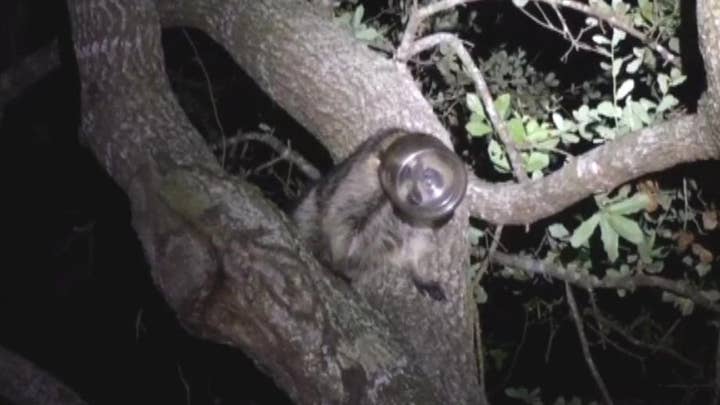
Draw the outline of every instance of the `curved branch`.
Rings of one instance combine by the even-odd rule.
[[[80,73],[82,109],[81,131],[100,162],[126,192],[131,202],[134,227],[144,247],[154,281],[185,327],[201,336],[240,348],[267,370],[298,404],[317,403],[320,397],[324,403],[439,403],[432,382],[427,378],[408,344],[396,336],[385,318],[339,280],[329,277],[299,242],[293,227],[280,211],[266,201],[254,186],[225,175],[175,99],[164,70],[158,17],[151,2],[117,2],[105,0],[69,1],[74,47]]]
[[[449,135],[434,115],[432,108],[405,67],[370,49],[331,21],[317,15],[317,11],[303,2],[284,0],[261,2],[254,0],[209,0],[199,4],[193,0],[157,0],[163,26],[189,26],[202,30],[224,47],[245,72],[277,103],[327,147],[334,159],[339,160],[345,157],[371,135],[393,128],[404,129],[410,132],[428,133],[438,136],[449,146]],[[363,93],[354,92],[355,88],[364,88]],[[256,21],[264,21],[261,27]]]
[[[28,360],[0,346],[0,397],[10,401],[14,404],[76,405],[86,405],[85,401],[80,398],[75,392],[60,381]]]
[[[476,177],[472,177],[467,196],[472,215],[497,224],[528,224],[561,211],[578,201],[595,193],[606,192],[628,181],[643,175],[669,168],[681,163],[718,158],[720,154],[720,146],[704,115],[697,114],[683,117],[632,133],[598,147],[572,160],[562,168],[540,179],[525,184],[505,183],[488,183]]]
[[[293,117],[321,140],[336,159],[344,157],[365,139],[381,130],[397,129],[436,135],[449,146],[449,135],[440,123],[405,66],[370,50],[336,25],[312,12],[307,3],[288,0],[259,1],[255,0],[208,0],[199,4],[192,0],[159,0],[159,10],[164,25],[187,25],[204,31],[221,44],[258,85]],[[462,204],[449,222],[442,226],[430,258],[418,269],[425,278],[442,283],[448,298],[442,303],[426,299],[408,280],[404,271],[386,271],[370,282],[383,285],[370,287],[355,285],[356,290],[374,307],[382,311],[399,332],[399,336],[413,347],[431,384],[446,403],[480,403],[472,346],[472,325],[467,313],[465,297],[467,281],[463,271],[469,258],[465,234],[467,226],[467,208]]]
[[[43,78],[54,69],[60,66],[60,58],[57,40],[53,40],[36,51],[20,60],[17,64],[0,73],[0,118],[7,103],[16,97],[28,87]]]

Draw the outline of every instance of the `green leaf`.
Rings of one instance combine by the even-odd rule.
[[[711,264],[705,263],[698,263],[694,268],[700,277],[704,277],[712,268]]]
[[[557,239],[561,239],[565,238],[569,236],[569,232],[566,227],[562,224],[558,223],[553,223],[555,224],[551,224],[548,228],[548,231],[552,237],[556,238]]]
[[[369,42],[379,37],[380,37],[380,35],[378,31],[373,28],[366,28],[355,31],[354,36],[358,39],[362,41]]]
[[[488,153],[492,162],[495,166],[500,172],[508,172],[510,169],[510,167],[503,148],[498,142],[493,139],[489,142],[488,149]]]
[[[474,137],[481,137],[486,135],[492,132],[492,128],[484,122],[479,120],[470,120],[465,127],[469,134]]]
[[[500,117],[500,118],[504,119],[508,116],[510,109],[511,96],[507,92],[497,97],[495,101],[494,100],[495,107]]]
[[[720,300],[720,292],[717,290],[708,290],[704,291],[701,291],[701,294],[706,298],[712,302],[716,302],[716,301]]]
[[[567,133],[561,133],[560,136],[563,142],[567,144],[572,144],[576,143],[580,141],[580,137],[576,135]]]
[[[589,218],[581,223],[574,231],[570,239],[571,246],[576,248],[585,243],[590,237],[595,230],[600,220],[600,213],[596,213]]]
[[[616,232],[625,239],[635,244],[640,244],[643,240],[643,233],[637,222],[621,215],[607,214],[607,219],[609,223]]]
[[[588,106],[586,105],[582,105],[581,107],[573,111],[573,115],[574,119],[580,123],[583,123],[591,121],[592,116],[591,118],[589,111],[590,111]]]
[[[683,83],[688,78],[677,68],[672,68],[670,76],[671,77],[670,86],[673,87],[677,86]]]
[[[483,304],[487,302],[488,298],[488,296],[486,292],[482,286],[478,284],[475,288],[475,292],[474,296],[475,298],[476,304]]]
[[[625,32],[618,29],[613,29],[612,44],[613,47],[617,46],[618,43],[626,38],[626,34]]]
[[[669,94],[664,96],[657,107],[657,112],[662,112],[674,107],[678,104],[678,99],[673,96]]]
[[[634,88],[635,84],[633,79],[626,79],[621,85],[617,92],[617,98],[620,100],[624,99]]]
[[[662,95],[667,94],[669,87],[670,77],[665,74],[662,73],[658,75],[657,80],[661,93]]]
[[[528,141],[535,143],[540,142],[546,140],[550,137],[550,132],[548,128],[548,124],[544,124],[540,125],[534,118],[525,124],[525,129],[527,136]]]
[[[476,227],[472,226],[470,226],[468,230],[468,241],[474,246],[478,245],[481,238],[484,237],[484,231]]]
[[[626,65],[626,72],[630,74],[636,73],[639,69],[642,63],[642,58],[634,58],[631,62]]]
[[[364,9],[363,5],[358,5],[353,16],[352,22],[352,26],[353,28],[358,27],[360,26],[364,13]]]
[[[643,18],[649,22],[652,22],[654,17],[653,10],[653,5],[651,1],[649,0],[639,0],[638,2],[638,6],[640,10],[640,14],[641,14]]]
[[[613,77],[617,77],[619,74],[625,61],[622,59],[618,59],[612,62],[612,73]]]
[[[646,193],[641,192],[635,194],[631,197],[612,204],[606,207],[607,212],[618,215],[627,215],[635,213],[646,208],[650,202],[650,199]]]
[[[470,111],[482,116],[484,116],[484,110],[481,102],[478,96],[474,93],[466,93],[466,104]]]
[[[550,161],[548,153],[533,151],[527,158],[525,162],[525,169],[530,172],[538,170],[542,170],[548,166]]]
[[[525,128],[521,118],[515,117],[507,121],[507,128],[513,140],[518,144],[523,144],[527,141],[526,137]]]
[[[605,116],[610,118],[619,117],[619,112],[613,104],[609,101],[604,101],[597,105],[596,109],[598,113]]]
[[[611,262],[615,261],[619,255],[619,237],[618,233],[614,230],[607,220],[606,215],[602,215],[600,222],[601,238],[603,244],[604,250],[605,250]]]
[[[600,45],[610,44],[610,40],[604,36],[603,36],[599,34],[595,34],[597,35],[593,35],[592,38],[593,42],[594,42]]]

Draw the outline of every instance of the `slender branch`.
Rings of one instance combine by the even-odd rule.
[[[425,37],[414,42],[405,49],[402,54],[398,50],[398,57],[401,61],[405,61],[414,55],[442,44],[448,45],[453,49],[473,82],[476,90],[481,99],[487,115],[505,146],[512,168],[517,179],[523,183],[529,180],[522,164],[522,158],[518,150],[518,146],[511,137],[503,119],[499,115],[495,107],[493,98],[483,74],[474,62],[471,56],[460,39],[455,35],[447,33],[437,33]]]
[[[509,384],[515,368],[518,362],[520,353],[526,342],[529,323],[528,316],[528,312],[527,309],[524,313],[523,326],[522,332],[520,340],[515,348],[511,362],[507,369],[507,372],[503,380],[503,384],[500,386],[505,387]]]
[[[534,0],[535,2],[547,4],[553,6],[559,6],[577,11],[605,22],[611,26],[625,32],[641,41],[649,47],[657,52],[668,62],[678,67],[681,66],[680,58],[663,46],[649,38],[643,33],[634,27],[632,24],[616,14],[593,7],[575,0]],[[410,17],[397,52],[398,55],[405,55],[407,51],[415,40],[421,22],[426,18],[436,13],[461,5],[467,4],[479,0],[441,0],[418,9],[413,12]]]
[[[643,369],[645,369],[645,363],[644,365],[645,356],[635,353],[629,349],[622,346],[620,343],[616,342],[608,336],[607,336],[605,332],[596,327],[591,324],[589,324],[586,326],[603,340],[603,346],[609,345],[619,352],[638,361]]]
[[[477,363],[481,395],[485,403],[489,403],[486,397],[485,364],[485,360],[482,342],[482,328],[477,305],[474,300],[474,291],[476,286],[480,283],[490,264],[492,255],[497,251],[504,226],[500,225],[495,230],[492,242],[485,260],[472,279],[470,285],[470,291],[468,295],[473,301],[469,304],[474,314],[475,351],[477,358]]]
[[[701,292],[684,281],[671,280],[657,276],[640,273],[636,273],[621,277],[600,279],[596,276],[568,269],[558,264],[538,260],[528,256],[512,255],[501,252],[496,252],[492,259],[496,263],[523,271],[529,274],[535,274],[550,277],[570,283],[584,289],[600,288],[633,290],[637,287],[651,287],[660,289],[689,299],[696,304],[713,312],[720,313],[720,306],[706,297]]]
[[[602,396],[606,405],[612,405],[613,401],[602,378],[596,366],[589,348],[589,345],[584,331],[583,322],[574,297],[570,284],[565,281],[565,287],[567,300],[574,323],[577,329],[578,335],[586,362]]]
[[[34,52],[21,60],[15,65],[0,73],[0,119],[6,104],[12,100],[28,87],[45,77],[49,72],[60,66],[60,58],[57,41],[53,41]]]
[[[214,121],[220,133],[221,141],[223,145],[221,152],[221,160],[220,158],[221,167],[225,168],[227,153],[226,136],[224,128],[220,119],[215,95],[213,89],[212,83],[210,79],[210,75],[206,68],[204,63],[196,46],[186,29],[181,29],[183,35],[193,51],[194,56],[203,76],[207,90]]]
[[[605,317],[601,314],[597,314],[596,317],[597,321],[602,324],[601,330],[607,328],[616,333],[633,345],[650,351],[654,353],[659,352],[665,354],[669,357],[688,367],[698,370],[702,370],[702,366],[697,364],[674,350],[660,343],[656,344],[646,342],[637,338],[618,324]],[[659,342],[663,342],[661,338]]]
[[[577,35],[573,35],[563,18],[558,12],[558,16],[561,20],[563,27],[559,28],[553,24],[544,12],[538,3],[534,3],[543,17],[543,20],[537,17],[524,8],[520,8],[520,11],[537,24],[561,36],[571,44],[567,52],[563,55],[562,60],[565,61],[571,51],[579,49],[598,54],[605,57],[610,57],[610,54],[604,49],[596,45],[589,45],[580,40],[587,30],[585,26]],[[556,7],[552,8],[557,11]]]
[[[630,21],[612,12],[603,10],[574,0],[534,0],[540,2],[555,6],[556,5],[578,11],[586,15],[597,18],[598,20],[603,21],[615,28],[625,32],[641,41],[647,46],[657,52],[668,62],[677,67],[681,67],[680,57],[676,55],[663,46],[648,37],[643,33],[635,28]]]
[[[289,144],[286,144],[272,134],[265,132],[248,132],[244,133],[240,133],[226,140],[224,138],[222,143],[217,143],[212,145],[213,151],[232,146],[242,142],[253,141],[262,142],[274,150],[279,156],[279,158],[287,161],[295,165],[311,180],[318,180],[321,176],[320,171],[311,163],[300,154],[293,150]]]

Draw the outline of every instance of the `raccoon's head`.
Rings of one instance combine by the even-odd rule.
[[[382,153],[379,175],[383,189],[397,211],[405,219],[413,223],[430,224],[449,218],[466,194],[467,184],[467,172],[464,164],[457,155],[436,138],[427,134],[410,133],[397,137]]]

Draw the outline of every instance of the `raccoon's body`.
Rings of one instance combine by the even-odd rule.
[[[401,166],[403,178],[396,188],[383,183],[383,162],[398,157],[385,155],[401,142],[412,146],[430,142],[434,148],[444,148],[451,154],[441,143],[428,135],[410,134],[404,131],[391,131],[369,139],[319,183],[310,190],[292,215],[303,238],[320,261],[351,282],[370,272],[390,266],[408,269],[415,282],[424,285],[425,280],[417,280],[417,270],[425,253],[432,251],[436,229],[443,221],[427,220],[426,215],[419,219],[414,213],[413,207],[421,208],[438,188],[447,188],[448,168],[437,168],[439,160],[411,157],[410,169]],[[404,212],[397,204],[398,199],[410,202],[410,212]]]

